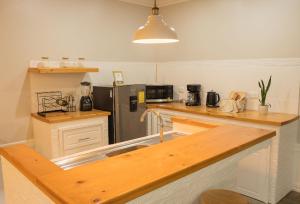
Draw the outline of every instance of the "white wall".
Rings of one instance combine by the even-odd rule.
[[[261,79],[268,80],[269,76],[272,75],[273,81],[269,94],[268,101],[272,106],[271,111],[278,112],[294,113],[298,115],[299,95],[300,69],[300,58],[298,59],[291,59],[239,60],[222,60],[169,62],[161,63],[158,64],[159,70],[159,82],[173,84],[177,86],[176,92],[183,90],[186,91],[186,84],[193,83],[198,83],[202,85],[202,100],[205,100],[205,92],[212,90],[219,92],[221,94],[221,98],[227,98],[230,92],[235,90],[246,91],[249,97],[248,109],[257,109],[259,92],[258,81]]]
[[[96,85],[112,85],[113,79],[112,71],[122,71],[123,73],[124,79],[124,83],[127,84],[150,84],[155,82],[155,63],[145,62],[99,62],[100,71],[101,72],[97,73],[90,74],[91,81]]]
[[[24,1],[14,0],[0,0],[0,69],[2,74],[0,76],[0,94],[2,99],[0,109],[0,127],[1,133],[0,144],[8,143],[23,140],[31,137],[30,118],[30,80],[27,71],[29,60],[38,59],[42,56],[48,56],[52,59],[59,59],[64,56],[73,58],[82,57],[89,59],[101,61],[137,61],[146,62],[154,60],[154,46],[139,46],[131,43],[132,34],[134,30],[145,22],[149,9],[143,7],[122,3],[117,0],[46,0],[42,1],[38,0],[28,0]],[[81,78],[77,75],[71,75],[69,76],[56,76],[40,84],[34,82],[32,89],[35,90],[42,88],[44,84],[52,84],[54,88],[67,88],[73,85],[78,85]],[[123,69],[129,69],[133,66],[125,64],[118,64]],[[125,76],[131,79],[135,77],[134,71]],[[137,72],[141,75],[148,75],[148,72]],[[48,78],[44,76],[43,79]]]
[[[300,14],[300,0],[252,0],[248,1],[242,0],[192,0],[185,3],[178,4],[168,7],[164,7],[161,12],[165,17],[166,21],[176,29],[181,43],[170,45],[162,46],[157,53],[157,58],[162,61],[167,61],[213,59],[242,59],[265,58],[283,58],[300,57],[300,28],[299,24]]]

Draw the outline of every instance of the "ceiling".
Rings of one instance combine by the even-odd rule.
[[[137,4],[143,6],[149,7],[153,7],[154,1],[155,0],[120,0],[120,1],[128,3]],[[190,1],[188,0],[157,0],[158,6],[161,7],[168,6],[173,4],[182,3],[180,2]]]

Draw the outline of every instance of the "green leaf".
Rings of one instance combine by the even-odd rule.
[[[267,94],[270,88],[272,80],[272,76],[270,76],[267,87],[266,91],[266,95]]]
[[[264,105],[264,100],[265,102],[264,97],[263,90],[261,88],[261,98],[260,102],[261,100],[261,105]]]
[[[268,92],[270,88],[272,81],[272,76],[270,76],[267,86],[265,86],[265,84],[263,80],[258,81],[258,84],[261,90],[261,99],[259,99],[259,102],[262,104],[260,105],[264,105],[266,104],[266,100]]]
[[[263,92],[265,92],[265,85],[263,80],[261,80],[263,89],[262,88]]]

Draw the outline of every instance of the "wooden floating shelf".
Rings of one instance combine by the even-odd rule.
[[[55,74],[72,73],[82,73],[95,72],[99,72],[99,68],[89,68],[71,67],[69,68],[30,68],[29,67],[28,72],[34,73],[47,74]]]

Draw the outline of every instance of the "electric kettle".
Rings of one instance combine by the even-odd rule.
[[[218,103],[220,102],[220,95],[217,93],[213,91],[211,91],[207,93],[207,95],[206,106],[209,107],[213,108],[218,107]]]

